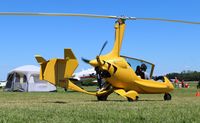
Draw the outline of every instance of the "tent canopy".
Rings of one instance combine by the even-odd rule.
[[[15,72],[19,73],[30,74],[39,74],[40,70],[41,69],[37,66],[31,65],[23,65],[25,66],[21,66],[14,69],[9,72],[8,74],[11,74]]]
[[[48,82],[46,81],[39,80],[39,78],[40,68],[38,66],[30,65],[26,65],[24,66],[18,67],[12,70],[8,73],[7,82],[5,89],[5,90],[10,91],[23,91],[27,92],[34,91],[40,91],[38,92],[45,91],[56,91],[56,87]]]

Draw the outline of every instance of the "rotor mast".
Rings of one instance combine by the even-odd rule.
[[[118,57],[120,56],[120,52],[121,48],[124,35],[126,23],[125,25],[125,19],[119,18],[115,23],[115,41],[112,51],[107,55],[110,56],[114,57]]]

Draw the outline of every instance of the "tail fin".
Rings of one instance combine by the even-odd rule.
[[[72,49],[65,49],[64,59],[56,59],[58,58],[51,59],[48,61],[45,60],[45,59],[40,56],[36,56],[36,59],[41,66],[40,75],[40,79],[43,80],[49,81],[51,83],[57,86],[63,87],[64,88],[68,88],[68,79],[70,78],[77,67],[78,66],[78,62],[76,58],[71,50]]]
[[[40,65],[40,79],[43,80],[44,80],[44,78],[43,74],[45,70],[47,63],[47,62],[43,57],[39,55],[35,55],[35,57],[37,61]]]
[[[41,64],[47,61],[43,58],[43,57],[39,55],[35,55],[35,57],[38,63]]]
[[[71,49],[64,49],[64,59],[68,62],[66,64],[66,68],[65,75],[64,76],[68,78],[71,77],[74,72],[78,66],[78,62],[76,58]]]

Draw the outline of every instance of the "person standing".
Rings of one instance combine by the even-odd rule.
[[[184,80],[182,80],[181,83],[182,88],[184,88],[185,87]]]
[[[178,80],[176,76],[174,81],[175,85],[176,89],[178,86]]]

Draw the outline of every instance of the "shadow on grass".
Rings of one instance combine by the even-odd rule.
[[[46,101],[48,102],[44,102],[42,103],[46,103],[59,104],[66,104],[70,102],[60,101]]]
[[[148,100],[144,99],[146,100],[137,100],[139,101],[143,101],[147,102],[150,101],[148,102],[160,101],[165,101],[163,100]]]
[[[125,100],[109,100],[105,101],[91,100],[86,100],[83,102],[130,102],[132,101]],[[72,102],[58,101],[46,101],[48,102],[44,102],[42,103],[46,103],[59,104],[68,104]],[[144,99],[146,100],[141,100],[133,101],[131,102],[156,102],[161,101],[159,102],[164,102],[164,100],[148,100]]]
[[[91,100],[87,100],[87,102],[131,102],[131,101],[125,100],[109,100],[105,101]],[[144,102],[142,101],[147,102],[158,102],[156,101],[162,102],[163,101],[164,103],[164,100],[139,100],[135,101],[132,101],[133,102]]]
[[[125,100],[110,100],[104,101],[92,100],[86,100],[89,102],[128,102]]]

